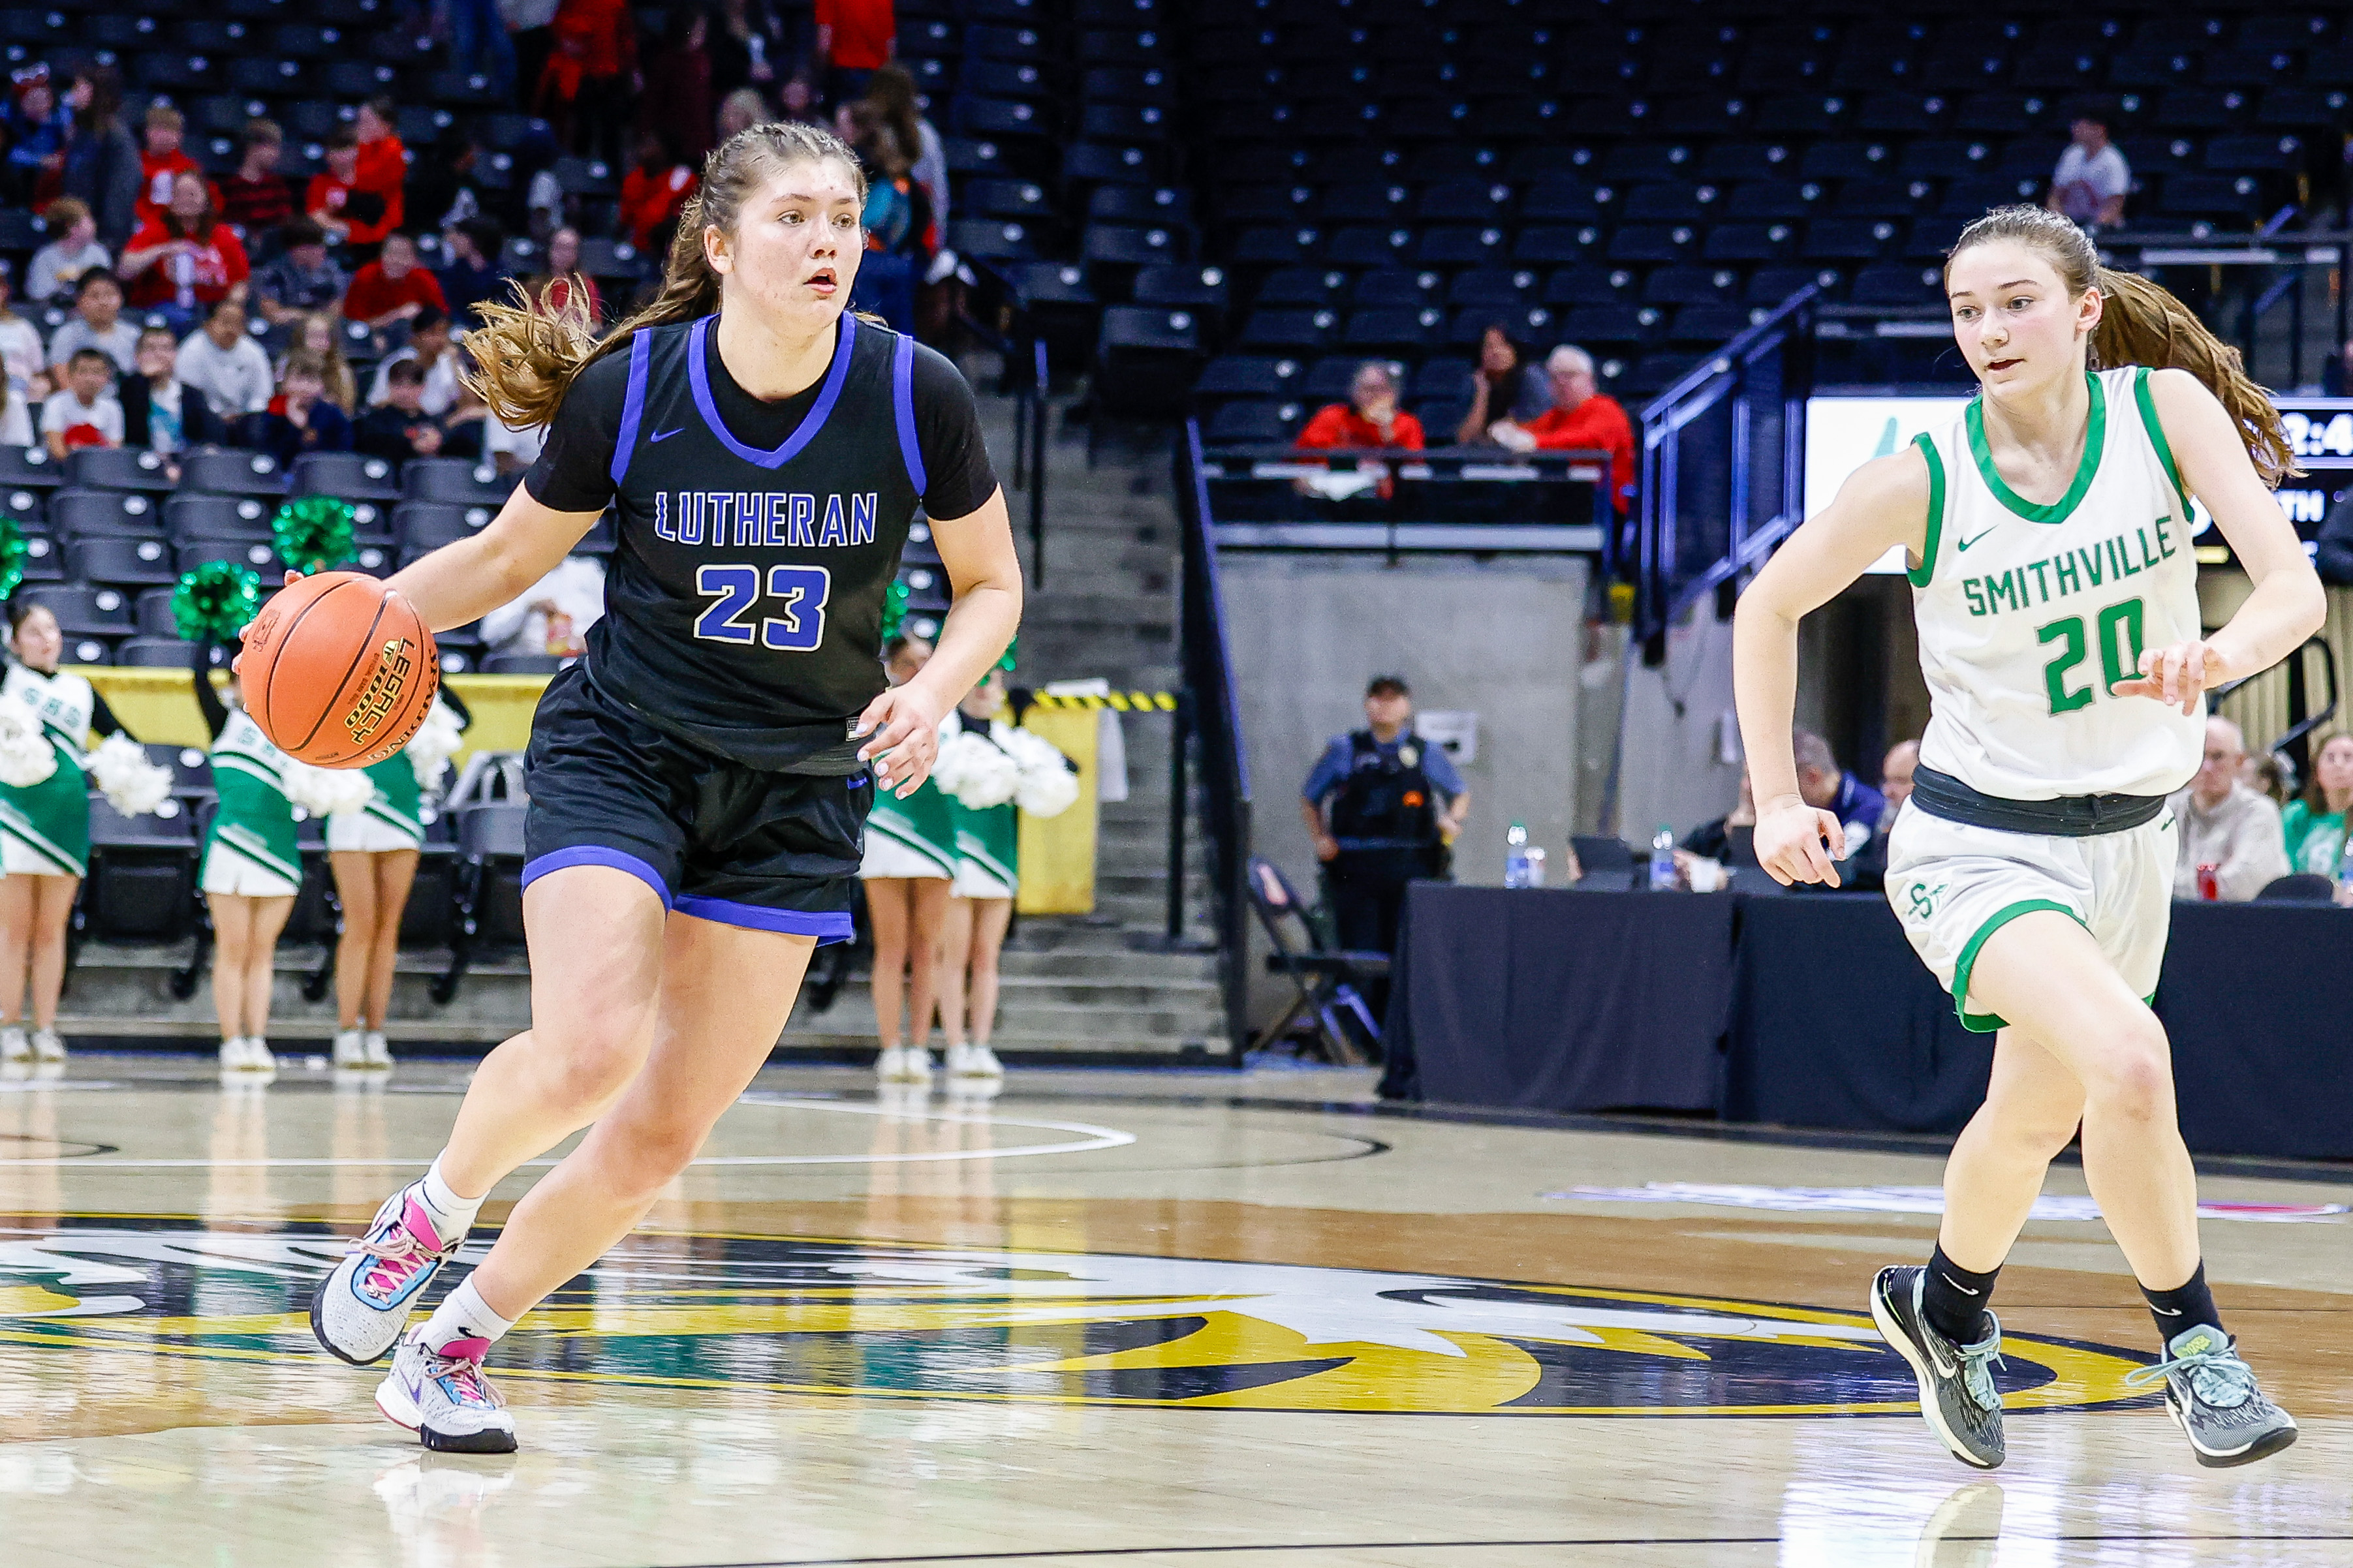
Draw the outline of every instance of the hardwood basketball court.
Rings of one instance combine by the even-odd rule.
[[[1376,1114],[1361,1074],[1015,1073],[1002,1097],[876,1096],[865,1072],[797,1068],[768,1072],[637,1236],[503,1342],[491,1368],[518,1414],[523,1451],[503,1459],[428,1455],[372,1409],[376,1376],[320,1352],[304,1320],[310,1291],[379,1200],[439,1147],[469,1064],[405,1063],[388,1084],[343,1083],[292,1058],[270,1087],[223,1086],[197,1058],[83,1055],[59,1079],[0,1080],[0,1556],[11,1568],[431,1564],[596,1568],[829,1563],[1280,1565],[2334,1563],[2353,1558],[2353,1360],[2343,1345],[2344,1174],[2284,1167],[2207,1169],[2205,1251],[2227,1318],[2304,1436],[2285,1455],[2243,1470],[2205,1471],[2130,1373],[2156,1349],[2149,1321],[2072,1166],[2058,1170],[2002,1283],[2010,1461],[1989,1478],[1949,1459],[1911,1410],[1909,1373],[1873,1331],[1862,1298],[1875,1266],[1926,1255],[1940,1162],[1935,1146],[1461,1113]],[[473,1248],[532,1175],[495,1194]]]

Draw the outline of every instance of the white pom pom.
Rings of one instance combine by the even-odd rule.
[[[1064,754],[1044,738],[1026,730],[1014,729],[1001,732],[1001,742],[1021,770],[1015,800],[1023,812],[1040,817],[1056,816],[1074,804],[1079,795],[1078,782]]]
[[[285,793],[290,802],[315,816],[323,817],[364,809],[375,793],[374,780],[364,771],[356,769],[326,769],[290,761],[284,770]]]
[[[419,787],[427,791],[436,788],[448,766],[449,759],[463,746],[462,729],[454,712],[437,697],[422,726],[404,750],[412,764]]]
[[[21,703],[0,703],[0,784],[22,789],[46,782],[58,767],[57,749]]]
[[[173,775],[171,771],[149,762],[142,748],[125,735],[108,736],[83,763],[86,771],[117,812],[126,816],[147,815],[169,796]]]
[[[943,742],[933,774],[942,789],[968,809],[985,810],[1013,801],[1021,773],[1014,759],[987,738],[976,732],[963,731]]]
[[[1058,764],[1052,768],[1029,770],[1023,773],[1016,796],[1017,804],[1025,814],[1042,818],[1059,816],[1075,803],[1080,794],[1079,780],[1068,768]]]

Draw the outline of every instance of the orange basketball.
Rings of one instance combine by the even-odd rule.
[[[405,746],[424,721],[438,689],[436,641],[411,605],[375,578],[352,572],[330,572],[302,579],[269,598],[245,634],[239,672],[245,706],[269,739],[298,761],[323,767],[363,767],[382,761]]]

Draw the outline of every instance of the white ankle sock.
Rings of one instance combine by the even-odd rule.
[[[457,1194],[442,1175],[440,1158],[438,1156],[420,1184],[419,1197],[445,1243],[451,1243],[462,1238],[470,1228],[483,1201],[482,1197],[469,1198]]]
[[[457,1353],[479,1361],[481,1353],[513,1327],[513,1322],[500,1318],[486,1308],[470,1278],[448,1293],[418,1332],[422,1344],[437,1353]]]

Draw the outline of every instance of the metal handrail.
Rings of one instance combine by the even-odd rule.
[[[1182,547],[1180,637],[1186,690],[1172,742],[1171,942],[1182,938],[1183,821],[1187,809],[1185,761],[1188,740],[1198,741],[1202,824],[1209,864],[1221,984],[1232,1065],[1240,1068],[1248,1031],[1247,879],[1251,845],[1251,791],[1236,686],[1233,679],[1198,421],[1187,419],[1174,443],[1173,464]]]
[[[1801,516],[1806,398],[1810,391],[1813,319],[1822,290],[1809,282],[1642,407],[1634,636],[1650,661],[1662,656],[1664,629],[1698,597],[1749,570]],[[1728,477],[1729,511],[1726,549],[1689,581],[1677,581],[1681,431],[1726,401],[1733,398]],[[1755,408],[1746,391],[1757,363],[1778,355],[1785,361],[1778,386],[1781,405],[1780,503],[1762,523],[1750,523]]]

